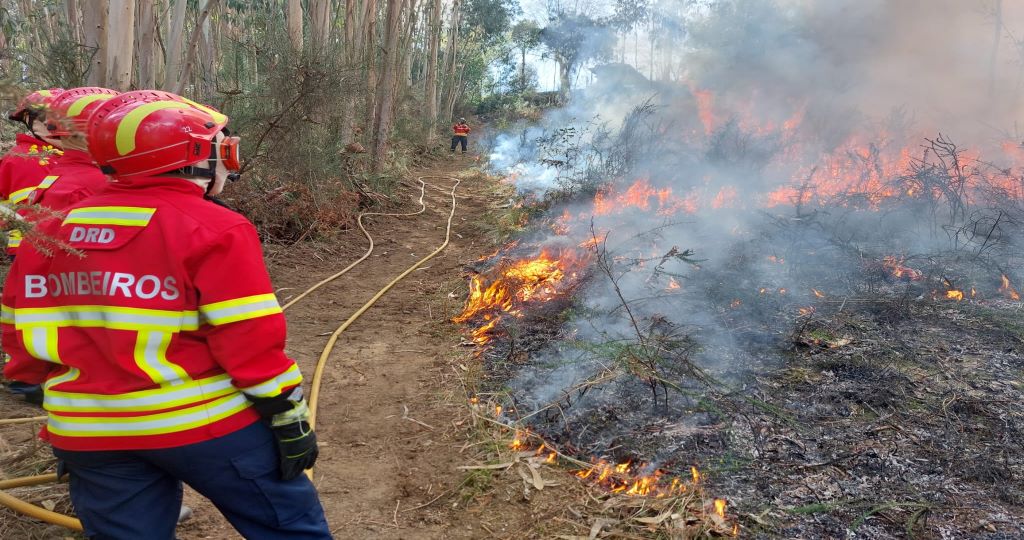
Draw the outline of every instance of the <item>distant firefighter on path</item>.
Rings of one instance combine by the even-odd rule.
[[[453,126],[453,134],[450,151],[454,153],[457,146],[461,144],[461,150],[463,155],[467,152],[468,136],[471,130],[467,123],[465,118],[460,118],[458,123]]]

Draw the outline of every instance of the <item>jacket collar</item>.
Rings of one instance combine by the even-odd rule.
[[[110,188],[115,189],[129,191],[140,191],[155,190],[176,192],[201,197],[205,194],[203,188],[185,179],[173,177],[155,176],[138,176],[140,177],[116,178]]]

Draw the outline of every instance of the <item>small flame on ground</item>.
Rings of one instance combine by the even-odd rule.
[[[961,301],[964,299],[964,295],[963,291],[954,289],[946,291],[946,298],[952,300]]]
[[[681,288],[681,286],[674,278],[670,278],[668,285],[666,289],[667,290],[676,290]]]
[[[715,513],[724,518],[725,516],[725,512],[727,504],[726,500],[722,499],[714,499],[714,505]]]
[[[999,290],[1002,293],[1008,298],[1016,301],[1021,299],[1020,295],[1016,289],[1012,286],[1008,277],[1004,274],[1005,275],[1001,275],[1001,286]]]
[[[808,306],[810,307],[804,307],[798,308],[799,315],[803,317],[804,316],[808,316],[814,313],[816,309],[812,306]]]
[[[826,296],[825,294],[817,290],[812,288],[813,295],[819,298],[825,298]]]
[[[737,299],[733,299],[730,304],[730,308],[734,309],[740,307],[742,303],[741,300]]]
[[[700,473],[696,467],[691,467],[691,474],[694,484],[699,483],[701,477]]]
[[[782,264],[785,262],[783,258],[780,258],[773,255],[769,255],[768,257],[767,255],[767,260],[773,263]]]
[[[883,258],[882,264],[894,277],[916,281],[923,279],[922,273],[903,264],[905,259],[903,257],[891,256],[887,256]]]

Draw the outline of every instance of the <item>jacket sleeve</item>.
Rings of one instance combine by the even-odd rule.
[[[302,377],[296,363],[285,355],[286,321],[276,298],[263,260],[261,247],[254,227],[249,222],[232,227],[220,235],[192,261],[191,279],[197,290],[201,322],[206,326],[208,345],[216,361],[232,377],[234,386],[251,397],[270,398],[285,393],[301,383]]]
[[[29,355],[15,325],[15,314],[24,278],[17,260],[10,270],[3,287],[2,304],[0,311],[0,340],[7,359],[3,369],[4,377],[9,380],[32,384],[42,384],[47,378],[51,370],[56,369],[58,365],[35,358]]]

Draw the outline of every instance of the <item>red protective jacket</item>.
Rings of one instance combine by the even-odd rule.
[[[28,383],[45,383],[44,406],[50,416],[44,436],[57,448],[72,450],[102,450],[168,448],[212,439],[249,425],[259,417],[244,394],[268,399],[289,391],[303,380],[296,364],[284,354],[286,325],[262,259],[262,252],[254,227],[242,216],[203,199],[203,189],[184,180],[171,178],[141,178],[112,184],[104,193],[71,208],[62,223],[53,219],[40,227],[85,253],[84,259],[61,252],[46,258],[29,241],[24,244],[3,288],[2,345],[11,358],[3,370],[6,378]]]
[[[464,124],[454,124],[453,127],[453,132],[455,136],[466,136],[470,133],[471,129],[468,125]]]
[[[26,134],[17,134],[14,147],[0,160],[0,200],[13,204],[19,204],[25,202],[33,190],[49,173],[56,162],[57,154],[49,154],[50,145]],[[8,236],[8,253],[14,254],[21,241],[20,231],[9,231]],[[42,154],[37,157],[31,154]]]
[[[59,161],[31,193],[28,202],[54,210],[62,210],[92,195],[102,192],[109,184],[108,178],[99,168],[88,153],[82,151],[67,149]]]

